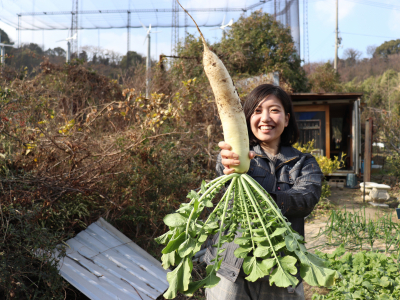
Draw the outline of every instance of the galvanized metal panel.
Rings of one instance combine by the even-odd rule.
[[[161,263],[108,223],[104,219],[100,218],[97,222],[90,225],[86,230],[81,232],[74,238],[67,241],[69,247],[67,250],[67,256],[59,262],[60,274],[69,282],[88,297],[94,300],[113,299],[123,300],[127,299],[148,300],[155,299],[169,287],[166,278],[167,271],[162,268]]]

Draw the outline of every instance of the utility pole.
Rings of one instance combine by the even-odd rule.
[[[146,67],[146,98],[149,99],[150,95],[150,77],[151,65],[150,48],[151,42],[150,29],[147,35],[147,43],[148,41],[147,48]]]
[[[70,41],[67,41],[67,46],[66,59],[66,63],[70,63],[71,57],[71,45]]]
[[[21,43],[20,28],[21,20],[21,16],[19,13],[18,18],[18,29],[17,27],[18,35],[18,48],[22,47],[21,46],[20,41]]]
[[[130,16],[130,11],[128,11],[127,14],[128,19],[127,20],[127,64],[126,68],[128,71],[129,67],[129,63],[130,65],[129,59],[130,43],[130,20],[131,14]]]
[[[338,48],[339,44],[338,35],[338,0],[336,0],[336,22],[335,39],[335,51],[334,64],[334,68],[337,73],[338,70]]]
[[[146,98],[149,98],[150,96],[150,84],[151,78],[150,80],[151,64],[151,58],[150,54],[151,54],[150,48],[151,44],[151,24],[149,24],[149,28],[145,28],[147,27],[142,23],[143,28],[147,31],[145,40],[145,42],[147,38],[147,48],[146,67]],[[155,31],[152,33],[156,33],[160,31]]]

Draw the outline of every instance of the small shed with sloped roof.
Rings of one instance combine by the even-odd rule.
[[[314,140],[314,147],[320,153],[332,159],[337,155],[339,158],[344,157],[345,165],[341,169],[334,173],[328,175],[337,176],[345,176],[350,173],[359,174],[361,166],[361,138],[360,109],[362,93],[292,93],[292,99],[295,113],[300,132],[300,137],[299,142],[303,144],[308,142]]]

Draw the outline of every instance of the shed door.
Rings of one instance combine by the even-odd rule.
[[[317,120],[313,119],[315,120],[301,120],[297,121],[300,133],[299,140],[300,145],[303,145],[313,140],[314,140],[314,148],[319,149],[323,149],[322,137],[321,126],[321,120]]]
[[[329,132],[326,132],[329,127],[329,122],[326,126],[325,120],[329,121],[329,113],[330,112],[324,111],[313,110],[313,107],[307,107],[308,111],[296,111],[295,114],[296,120],[299,128],[300,134],[299,142],[301,146],[302,145],[314,139],[314,148],[319,149],[321,154],[327,156],[330,149],[326,147],[329,141],[325,136],[329,136]],[[302,107],[297,108],[298,109],[306,109]]]

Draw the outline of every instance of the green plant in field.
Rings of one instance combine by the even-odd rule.
[[[342,274],[342,279],[335,285],[330,288],[330,292],[326,295],[320,295],[314,294],[312,299],[315,300],[362,299],[381,300],[381,299],[390,300],[400,299],[400,278],[398,275],[400,271],[399,265],[394,256],[389,257],[384,254],[380,253],[363,251],[355,253],[345,252],[345,247],[342,245],[331,254],[327,254],[316,250],[316,254],[322,259],[327,260],[327,267],[334,269]]]
[[[393,153],[393,154],[386,157],[387,163],[390,167],[389,171],[389,175],[394,175],[392,176],[400,177],[400,155],[397,153]]]
[[[323,261],[305,249],[303,237],[293,230],[282,215],[274,200],[270,196],[257,182],[248,175],[235,173],[230,175],[221,176],[207,184],[203,182],[200,192],[191,191],[188,196],[191,202],[182,204],[175,213],[168,215],[164,218],[164,222],[170,230],[155,240],[167,246],[162,250],[163,267],[176,266],[174,270],[166,275],[170,285],[163,297],[169,299],[175,298],[178,292],[191,296],[198,289],[204,287],[209,288],[217,285],[220,279],[216,274],[222,262],[219,255],[226,250],[220,246],[224,243],[233,242],[241,246],[234,253],[236,257],[244,259],[243,270],[247,275],[246,280],[253,281],[269,275],[269,283],[281,287],[296,286],[299,281],[295,276],[297,272],[296,264],[300,264],[300,273],[303,279],[312,286],[331,286],[339,275],[336,271],[326,268]],[[207,276],[200,281],[192,282],[192,258],[209,236],[218,233],[217,250],[217,255],[212,265],[207,266]],[[212,200],[218,192],[229,181],[231,182],[225,193],[205,222],[200,219],[200,215],[205,207],[214,207]],[[237,232],[241,233],[240,237],[236,236]],[[282,251],[285,255],[281,256]]]
[[[375,251],[374,244],[381,242],[384,244],[384,249],[385,253],[395,253],[399,254],[400,238],[400,228],[398,223],[393,222],[391,214],[387,214],[375,220],[367,216],[364,209],[357,212],[353,212],[336,210],[331,210],[327,225],[320,233],[317,237],[323,234],[327,236],[328,240],[327,244],[336,246],[343,243],[346,249],[353,250],[361,250],[367,247],[372,251]]]

